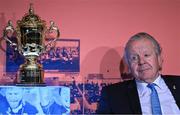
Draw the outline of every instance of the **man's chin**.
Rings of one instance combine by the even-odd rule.
[[[13,109],[17,108],[18,104],[9,104],[12,109]]]
[[[152,83],[155,79],[154,77],[150,76],[143,76],[139,78],[141,79],[140,80],[144,81],[148,83]]]

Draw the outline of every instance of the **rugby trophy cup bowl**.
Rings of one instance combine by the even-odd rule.
[[[15,29],[14,28],[11,21],[8,21],[8,25],[5,28],[3,34],[3,38],[16,50],[25,58],[25,63],[21,65],[20,66],[18,71],[16,81],[14,81],[18,84],[44,84],[44,73],[43,66],[37,61],[39,56],[43,53],[47,52],[47,49],[55,44],[57,38],[59,38],[60,34],[59,30],[57,26],[55,26],[53,21],[50,21],[50,24],[49,29],[46,25],[45,21],[40,19],[39,15],[34,14],[34,10],[32,6],[32,4],[30,4],[29,12],[25,14],[22,18],[22,20],[17,20],[17,25]],[[49,37],[52,33],[56,36],[47,42],[45,42],[48,35]],[[11,36],[15,36],[16,40],[9,39],[11,38],[15,38]],[[16,41],[18,42],[13,42]]]

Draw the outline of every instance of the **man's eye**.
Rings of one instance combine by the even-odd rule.
[[[12,93],[7,93],[10,95],[12,95]]]
[[[133,56],[132,55],[131,60],[134,61],[138,60],[138,57],[137,56]]]
[[[151,55],[149,54],[144,54],[144,57],[149,57]]]

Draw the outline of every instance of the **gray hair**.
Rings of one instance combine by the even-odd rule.
[[[126,62],[128,62],[128,51],[131,44],[131,42],[142,39],[147,39],[151,41],[154,46],[155,50],[155,53],[158,55],[160,55],[162,51],[162,49],[160,45],[156,39],[152,36],[147,33],[143,32],[139,32],[141,33],[138,33],[134,35],[130,38],[126,44],[125,48],[124,57]]]

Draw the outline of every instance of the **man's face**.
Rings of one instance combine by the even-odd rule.
[[[136,79],[144,81],[150,83],[154,81],[158,76],[159,74],[159,70],[162,63],[162,58],[161,56],[156,54],[155,49],[153,44],[150,40],[146,39],[138,39],[140,40],[133,41],[131,42],[131,46],[129,47],[128,54],[128,60],[129,64],[128,64],[130,68],[132,74]]]
[[[19,103],[22,99],[23,93],[23,89],[21,88],[15,87],[11,87],[13,88],[7,88],[6,91],[6,98],[11,108],[14,109],[18,107]]]
[[[40,98],[42,107],[43,106],[47,106],[48,105],[50,101],[52,96],[50,91],[49,90],[51,89],[47,88],[43,88],[43,87],[39,89],[40,93]]]
[[[70,99],[68,97],[70,96],[70,92],[69,88],[61,88],[61,93],[60,93],[62,101],[62,103],[64,106],[69,108],[70,106]]]

